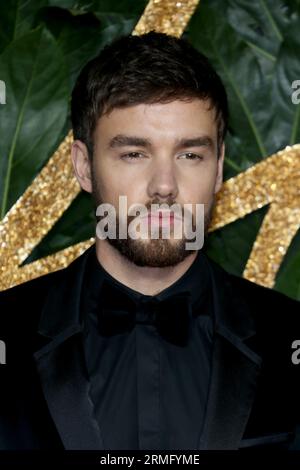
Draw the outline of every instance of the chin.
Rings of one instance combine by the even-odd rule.
[[[181,262],[194,251],[191,250],[186,250],[185,247],[186,240],[166,240],[162,239],[152,240],[141,240],[123,239],[117,240],[108,240],[125,258],[137,266],[144,267],[158,267],[158,268],[175,266]]]

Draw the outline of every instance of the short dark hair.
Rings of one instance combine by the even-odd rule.
[[[81,71],[73,89],[71,103],[71,115],[74,138],[83,141],[86,145],[91,158],[93,153],[93,136],[96,125],[100,117],[114,108],[123,107],[144,103],[170,102],[176,99],[191,99],[197,97],[204,100],[209,100],[216,113],[216,118],[218,129],[218,148],[224,140],[228,123],[228,107],[226,90],[219,76],[214,69],[207,58],[184,39],[158,32],[153,31],[140,35],[131,35],[123,36],[103,48],[99,55],[87,63]]]

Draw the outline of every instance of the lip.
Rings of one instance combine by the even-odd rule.
[[[147,221],[148,224],[155,226],[164,227],[171,226],[173,227],[175,223],[175,219],[181,222],[182,224],[182,220],[178,215],[171,211],[159,211],[155,212],[149,212],[148,215],[143,217],[142,220]]]
[[[181,221],[182,219],[180,216],[171,211],[161,211],[157,212],[151,212],[147,214],[149,215],[142,217],[145,218],[143,219],[148,218],[148,220],[160,220],[158,219],[165,220],[169,220],[174,221],[172,220],[176,219]]]

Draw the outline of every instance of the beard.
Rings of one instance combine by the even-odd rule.
[[[127,234],[127,238],[118,238],[120,223],[119,215],[116,207],[116,238],[107,237],[105,240],[119,252],[123,256],[128,260],[138,266],[143,267],[170,267],[175,266],[193,253],[199,250],[195,249],[186,250],[186,242],[194,242],[197,237],[187,239],[184,230],[181,238],[177,239],[172,236],[172,230],[170,230],[170,237],[166,238],[162,238],[162,227],[159,227],[159,233],[158,238],[134,239]],[[105,202],[101,196],[101,192],[93,175],[92,176],[92,196],[95,209],[101,204]],[[205,207],[204,222],[204,236],[206,236],[211,220],[215,200],[213,196],[209,207]],[[157,198],[144,205],[149,212],[152,204],[167,204],[170,206],[177,202],[170,199],[162,201]],[[127,228],[136,217],[127,214]],[[196,225],[193,214],[192,219],[192,231],[196,232]],[[97,222],[103,218],[97,217]]]

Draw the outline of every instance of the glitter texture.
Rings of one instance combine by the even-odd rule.
[[[150,0],[145,9],[144,12],[131,35],[138,35],[146,33],[153,30],[169,34],[177,37],[181,36],[196,8],[199,3],[199,0],[183,0],[182,2],[170,0]]]
[[[211,231],[224,226],[266,205],[270,206],[261,226],[244,271],[243,276],[249,280],[268,287],[272,287],[278,270],[285,254],[293,238],[300,227],[300,143],[293,146],[289,146],[250,168],[246,171],[226,181],[223,185],[221,190],[217,196],[216,205],[211,225]]]

